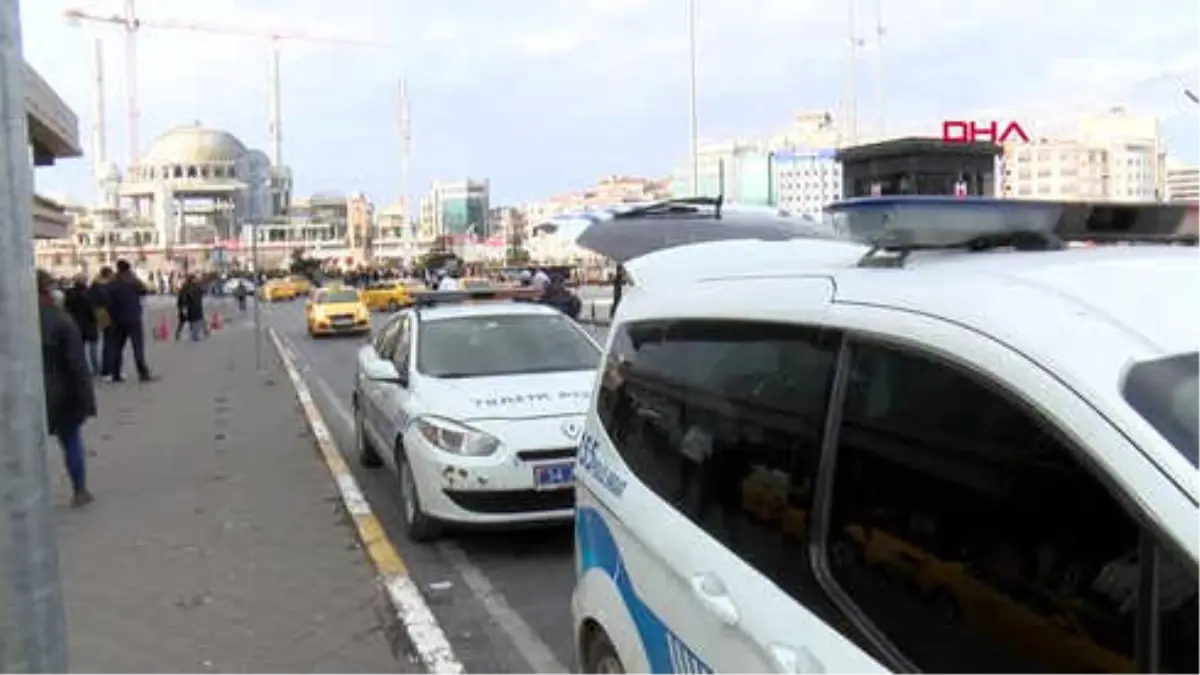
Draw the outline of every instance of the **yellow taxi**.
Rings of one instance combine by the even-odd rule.
[[[313,288],[312,282],[306,277],[299,275],[292,275],[285,280],[291,287],[294,296],[305,296],[309,295]]]
[[[306,327],[310,336],[341,334],[362,334],[369,333],[371,329],[370,313],[359,292],[355,288],[341,287],[328,287],[314,290],[305,306]]]
[[[268,302],[285,301],[294,299],[295,295],[295,291],[290,283],[283,279],[270,279],[261,286],[260,291],[261,298]]]
[[[413,301],[409,288],[403,283],[399,281],[378,281],[370,284],[362,293],[363,302],[371,311],[383,311],[394,312],[411,305]]]

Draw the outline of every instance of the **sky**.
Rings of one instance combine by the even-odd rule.
[[[489,178],[493,204],[517,204],[583,188],[605,175],[663,176],[685,162],[689,146],[688,0],[140,0],[137,62],[141,148],[175,125],[198,123],[230,131],[248,145],[268,151],[270,39],[154,27],[159,22],[350,40],[360,44],[294,40],[282,42],[283,156],[295,175],[295,194],[365,192],[378,204],[393,204],[403,193],[398,115],[400,77],[408,81],[412,114],[412,185],[415,199],[436,179]],[[1193,163],[1200,153],[1200,108],[1181,95],[1184,86],[1200,90],[1200,5],[1194,0],[858,0],[857,35],[866,40],[855,67],[859,132],[902,129],[937,136],[943,119],[1014,119],[1029,131],[1115,106],[1162,118],[1171,154]],[[801,110],[827,110],[841,118],[847,96],[849,14],[847,0],[697,0],[697,124],[703,140],[766,134],[781,129]],[[91,69],[94,38],[103,39],[108,160],[123,164],[128,156],[124,29],[106,24],[69,25],[60,14],[69,7],[108,17],[122,12],[121,0],[21,0],[25,57],[78,114],[86,156],[36,171],[39,192],[86,202],[94,196],[90,138],[96,89]],[[882,79],[877,76],[874,40],[877,10],[884,24]]]

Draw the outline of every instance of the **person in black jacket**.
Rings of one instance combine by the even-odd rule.
[[[148,289],[134,273],[128,261],[118,259],[116,275],[106,285],[108,301],[108,310],[115,328],[115,344],[109,354],[112,380],[116,382],[122,381],[122,365],[125,342],[131,343],[139,379],[144,382],[155,380],[146,362],[143,317],[142,297],[148,293]]]
[[[565,280],[561,277],[556,276],[541,296],[541,302],[557,309],[571,318],[577,320],[582,308],[582,301],[566,287]]]
[[[203,306],[204,298],[203,288],[193,275],[189,275],[177,295],[177,305],[179,322],[174,339],[178,340],[185,325],[189,328],[191,339],[195,341],[207,336],[207,327],[205,321]]]
[[[101,363],[100,376],[105,377],[111,377],[113,373],[112,368],[113,354],[117,340],[116,328],[111,318],[110,302],[107,289],[108,283],[112,281],[114,274],[112,267],[104,266],[100,270],[98,279],[93,282],[91,289],[91,297],[98,310],[99,325],[101,340]]]
[[[83,276],[76,278],[73,284],[64,294],[64,308],[74,321],[79,329],[85,350],[88,365],[92,375],[99,375],[101,368],[98,339],[99,335],[96,312],[97,308],[93,301],[92,296]]]
[[[55,304],[53,295],[54,281],[49,273],[39,269],[37,276],[45,399],[48,432],[59,440],[63,450],[67,469],[74,490],[72,507],[81,507],[94,500],[86,485],[86,454],[83,443],[82,426],[86,420],[96,415],[97,411],[91,374],[88,369],[83,342],[79,329],[67,313]]]

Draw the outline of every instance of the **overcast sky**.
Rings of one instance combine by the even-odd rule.
[[[163,19],[389,43],[385,49],[304,42],[285,43],[283,61],[284,159],[294,170],[297,193],[363,190],[379,204],[391,203],[401,194],[397,124],[398,79],[409,78],[413,116],[413,186],[419,196],[432,178],[491,178],[494,203],[517,203],[580,188],[607,174],[663,175],[684,160],[688,149],[686,0],[138,0],[139,14],[147,24]],[[1182,86],[1198,87],[1200,5],[1194,0],[882,0],[885,40],[885,107],[876,103],[873,52],[864,49],[859,70],[859,130],[869,133],[883,109],[889,126],[939,135],[941,119],[976,116],[1011,117],[1036,134],[1039,120],[1057,120],[1113,105],[1162,116],[1171,152],[1192,163],[1198,155],[1198,108],[1180,94]],[[699,0],[699,111],[701,136],[755,135],[782,128],[798,110],[828,110],[840,117],[846,86],[847,11],[844,0]],[[146,27],[138,40],[142,147],[171,126],[195,122],[228,130],[253,147],[268,150],[268,70],[270,45],[264,40]],[[105,38],[109,159],[123,163],[127,157],[124,38],[119,26],[68,26],[59,15],[68,6],[108,16],[122,11],[120,0],[22,0],[25,56],[77,112],[88,154],[94,90],[89,74],[92,37]],[[91,161],[85,157],[37,171],[38,190],[82,200],[92,197]],[[860,36],[873,38],[876,0],[859,0]]]

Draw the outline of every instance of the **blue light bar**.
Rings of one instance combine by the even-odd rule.
[[[1018,237],[1041,238],[1047,247],[1055,247],[1071,241],[1116,242],[1170,242],[1195,243],[1196,222],[1185,205],[1150,203],[1101,203],[1022,200],[975,197],[896,196],[853,199],[828,205],[827,210],[839,235],[887,249],[927,249],[968,247],[976,242]]]

